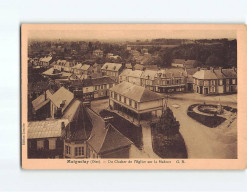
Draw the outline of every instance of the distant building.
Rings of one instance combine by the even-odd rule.
[[[39,63],[40,66],[48,68],[53,61],[54,61],[52,57],[50,56],[46,57],[40,58]]]
[[[42,74],[45,78],[49,78],[54,79],[61,77],[62,75],[61,71],[58,70],[53,68],[51,68],[47,70],[42,73]]]
[[[163,106],[163,98],[159,95],[143,87],[135,85],[131,83],[127,82],[123,82],[110,89],[110,97],[109,104],[111,109],[124,112],[128,114],[130,116],[137,119],[139,121],[142,119],[146,118],[146,119],[151,117],[152,115],[156,116],[160,116],[162,112]]]
[[[141,76],[143,72],[144,71],[138,70],[126,69],[120,74],[119,78],[119,82],[121,82],[126,81],[131,83],[134,84],[141,86]]]
[[[201,69],[194,74],[193,76],[194,80],[194,91],[197,93],[206,95],[209,94],[217,94],[232,93],[236,93],[237,91],[237,72],[236,68],[230,69],[224,69],[220,68],[218,69],[210,68],[210,70],[206,69]]]
[[[122,71],[124,67],[122,64],[118,63],[105,63],[102,67],[101,69],[103,76],[108,76],[110,77],[117,82],[118,82],[118,80],[119,76]]]
[[[87,157],[90,158],[129,158],[130,156],[130,149],[133,144],[129,139],[122,134],[113,126],[109,123],[109,118],[104,119],[101,117],[96,113],[90,109],[87,109],[89,115],[93,124],[94,124],[91,134],[88,140],[87,141]]]
[[[67,61],[65,60],[58,60],[53,64],[53,68],[60,71],[64,71],[65,65]]]
[[[103,56],[103,51],[99,49],[93,51],[93,56],[100,58],[104,57]]]
[[[187,68],[187,69],[191,68],[195,68],[202,65],[201,62],[200,62],[196,60],[192,60],[178,59],[174,59],[172,62],[171,66],[173,67],[182,68]]]

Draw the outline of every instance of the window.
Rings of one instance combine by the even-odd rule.
[[[167,79],[167,85],[171,84],[170,83],[169,79],[168,81]]]
[[[109,84],[109,88],[113,87],[113,84]]]
[[[66,145],[65,147],[66,153],[67,154],[71,154],[70,148],[71,147]]]
[[[132,101],[133,100],[129,99],[129,105],[132,106]]]
[[[95,90],[97,90],[97,86],[95,86]]]
[[[124,103],[126,103],[126,97],[124,97]]]
[[[44,140],[38,140],[37,143],[37,149],[43,149],[44,147]]]
[[[75,147],[75,156],[80,156],[84,155],[84,147]]]
[[[49,150],[55,150],[56,148],[56,139],[49,139]]]
[[[221,80],[223,79],[219,80],[219,85],[223,85],[223,80]]]
[[[137,110],[137,102],[135,102],[135,107]]]
[[[113,92],[111,92],[111,96],[113,99]]]
[[[117,99],[117,93],[114,93],[114,99]]]
[[[119,96],[119,100],[120,102],[122,98],[120,94]]]
[[[229,84],[229,79],[226,79],[226,84]]]
[[[236,84],[236,79],[232,79],[232,84]]]

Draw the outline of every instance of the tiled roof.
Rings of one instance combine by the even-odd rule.
[[[52,95],[52,93],[48,90],[44,93],[46,93],[46,100],[45,98],[45,94],[42,94],[36,98],[36,99],[32,101],[32,105],[35,111],[39,110],[41,108],[49,102],[51,100],[49,99]]]
[[[104,70],[119,71],[119,70],[122,66],[122,64],[118,63],[105,63],[101,69]]]
[[[54,93],[50,98],[53,103],[59,108],[61,103],[64,102],[64,106],[62,107],[62,111],[64,111],[74,98],[74,94],[68,90],[63,87],[62,87]]]
[[[111,87],[111,91],[113,91],[128,98],[129,98],[138,102],[144,102],[148,101],[159,100],[163,98],[159,95],[143,87],[135,85],[131,83],[125,81],[117,85],[112,88]]]
[[[123,147],[131,145],[132,143],[130,140],[123,135],[115,128],[110,124],[108,124],[105,128],[105,123],[103,118],[93,111],[91,109],[87,108],[87,110],[91,119],[93,124],[93,128],[91,134],[91,135],[88,140],[88,143],[98,154],[103,153],[109,152]]]
[[[62,123],[63,121],[66,127],[68,123],[68,120],[66,119],[54,119],[56,120],[52,120],[38,121],[28,122],[28,128],[27,133],[28,139],[48,138],[55,137],[61,137],[63,132],[62,131]]]
[[[194,77],[198,79],[216,79],[233,78],[237,78],[237,72],[233,69],[224,69],[220,70],[220,69],[209,70],[201,69],[201,70],[196,72],[193,76]]]

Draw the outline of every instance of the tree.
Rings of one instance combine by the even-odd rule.
[[[172,110],[168,107],[164,110],[164,111],[160,118],[159,122],[156,125],[157,131],[169,137],[178,133],[179,133],[179,128],[180,126],[179,121],[177,121],[173,114]]]

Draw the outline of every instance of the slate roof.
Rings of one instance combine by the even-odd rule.
[[[86,140],[89,138],[92,128],[92,124],[88,114],[83,104],[80,100],[74,100],[64,114],[62,118],[67,119],[70,123],[70,128],[67,134],[67,137],[65,137],[71,141],[77,141]]]
[[[50,99],[49,99],[52,95],[52,93],[48,90],[44,93],[46,93],[46,100],[45,98],[45,94],[42,94],[39,96],[34,100],[32,102],[33,109],[36,111],[43,107],[45,105],[50,102]]]
[[[194,78],[201,79],[210,79],[208,80],[213,79],[218,79],[215,73],[211,70],[203,70],[205,69],[198,71],[193,75]]]
[[[94,125],[90,136],[87,142],[98,154],[103,153],[109,152],[123,147],[131,145],[132,143],[128,138],[123,135],[115,128],[110,124],[108,124],[105,128],[105,123],[103,118],[93,111],[91,109],[87,108],[88,113]]]
[[[196,72],[193,76],[194,78],[201,79],[216,79],[233,78],[237,78],[237,72],[233,69],[222,69],[222,71],[219,69],[209,70],[201,69],[201,70]]]
[[[172,78],[185,76],[187,75],[185,71],[186,70],[174,68],[169,68],[171,69],[162,69],[158,71],[157,72],[157,77],[160,73],[161,77],[162,78]]]
[[[47,70],[42,73],[44,75],[50,76],[61,75],[62,73],[60,71],[53,68],[51,68]]]
[[[119,71],[119,70],[122,66],[122,64],[118,63],[106,63],[102,66],[101,70],[108,70],[115,71]]]
[[[158,100],[162,99],[163,98],[159,95],[149,90],[144,87],[138,86],[128,82],[125,81],[111,88],[111,91],[113,91],[119,94],[136,101],[139,102],[144,102]]]
[[[57,137],[61,137],[63,133],[62,130],[62,123],[63,121],[66,127],[68,124],[68,120],[66,119],[54,119],[56,120],[52,120],[36,121],[28,122],[28,128],[27,133],[28,139],[48,138]]]
[[[74,94],[68,90],[63,87],[62,87],[54,93],[50,98],[50,100],[57,106],[55,107],[60,107],[60,104],[64,101],[65,103],[62,109],[62,111],[64,111],[72,101],[74,98]]]
[[[157,71],[153,70],[145,70],[141,76],[141,78],[143,78],[148,79],[148,75],[149,76],[149,80],[154,80],[155,78],[156,73],[157,75]]]
[[[72,84],[75,86],[83,86],[85,87],[98,85],[107,84],[115,84],[116,82],[109,77],[105,76],[105,77],[94,78],[90,79],[85,79],[81,81],[74,81]]]

